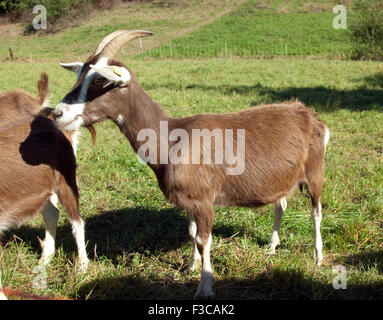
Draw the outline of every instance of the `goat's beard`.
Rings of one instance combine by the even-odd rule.
[[[97,138],[96,131],[93,125],[92,124],[88,124],[90,125],[85,126],[89,131],[91,135],[92,139],[92,146],[94,146],[96,142]]]

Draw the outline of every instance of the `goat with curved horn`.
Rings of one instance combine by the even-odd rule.
[[[95,65],[96,60],[93,58],[96,56],[100,58],[103,57],[108,58],[112,60],[119,50],[127,43],[137,38],[149,36],[153,35],[151,32],[143,30],[117,30],[103,38],[99,43],[95,49],[92,56],[88,60],[88,61],[92,60],[89,64]],[[83,71],[84,63],[80,62],[73,62],[71,63],[59,63],[62,67],[70,71],[77,73],[78,79]],[[127,76],[128,72],[123,72]],[[130,79],[128,76],[125,80]],[[127,81],[121,81],[124,83]]]
[[[111,39],[105,45],[100,52],[100,55],[108,58],[113,59],[114,57],[121,48],[127,43],[137,38],[142,37],[150,36],[154,35],[151,32],[143,30],[134,30],[130,31],[126,30],[119,33],[118,34],[116,30],[116,35]],[[100,45],[104,42],[102,41],[101,41]],[[114,35],[112,33],[110,36]]]
[[[280,243],[279,234],[282,217],[287,204],[286,199],[297,186],[305,186],[311,199],[314,228],[314,259],[319,266],[323,260],[320,227],[322,217],[320,200],[324,181],[324,161],[326,146],[329,141],[329,129],[320,118],[302,103],[298,101],[260,106],[227,114],[202,114],[181,118],[168,117],[158,104],[144,91],[130,70],[123,63],[112,60],[120,48],[132,39],[152,35],[149,31],[134,30],[114,33],[104,38],[96,49],[97,55],[91,55],[82,67],[75,85],[55,109],[56,124],[61,128],[71,130],[109,119],[113,121],[127,138],[133,148],[155,173],[160,188],[167,200],[188,213],[189,221],[189,234],[193,243],[193,251],[191,261],[186,271],[191,272],[196,268],[198,260],[202,261],[201,279],[195,294],[196,298],[214,298],[213,284],[214,280],[210,259],[215,205],[253,207],[274,204],[274,224],[268,252],[272,255]]]
[[[126,30],[117,30],[103,38],[99,43],[94,51],[94,55],[96,55],[100,53],[105,46],[107,44],[114,38],[128,31]]]

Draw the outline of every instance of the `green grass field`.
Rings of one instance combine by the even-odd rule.
[[[347,41],[348,30],[339,30],[332,28],[332,21],[335,15],[331,11],[333,4],[327,1],[321,2],[321,6],[310,8],[309,3],[302,1],[289,1],[291,2],[273,0],[267,2],[249,1],[219,19],[183,36],[175,39],[163,45],[145,52],[141,55],[153,57],[183,58],[188,57],[211,57],[244,56],[260,58],[278,56],[307,56],[339,58],[346,57],[351,47]],[[352,10],[347,18],[352,21]]]
[[[266,256],[265,249],[272,231],[273,207],[269,206],[254,210],[243,208],[216,208],[211,259],[216,281],[215,288],[217,299],[383,299],[383,156],[383,66],[382,62],[334,60],[328,57],[342,57],[343,50],[348,44],[340,38],[338,47],[322,44],[315,30],[313,37],[302,38],[302,44],[311,50],[303,55],[311,58],[298,57],[266,59],[233,55],[213,57],[206,55],[166,57],[154,56],[120,57],[134,72],[144,89],[172,116],[185,116],[200,113],[236,111],[263,103],[279,102],[290,99],[299,99],[319,113],[331,129],[331,138],[327,150],[325,165],[326,180],[322,200],[323,211],[322,232],[325,261],[320,268],[313,261],[313,229],[310,213],[310,201],[306,194],[297,192],[288,202],[281,229],[281,244],[275,256]],[[112,122],[97,124],[98,142],[93,148],[87,130],[82,130],[78,152],[78,178],[81,212],[86,222],[87,249],[91,262],[87,274],[79,274],[74,267],[77,257],[75,244],[67,216],[62,211],[57,234],[56,255],[47,271],[47,289],[34,289],[32,285],[41,250],[37,238],[45,235],[41,216],[19,229],[5,233],[0,251],[0,269],[3,286],[44,295],[57,295],[77,299],[191,299],[195,291],[200,277],[199,270],[187,276],[181,272],[189,262],[192,246],[189,242],[187,215],[166,202],[150,169],[139,162],[128,142]],[[59,59],[67,61],[73,56],[58,53],[63,45],[57,40],[57,48],[47,45],[46,60],[6,62],[0,64],[0,87],[2,92],[18,87],[35,94],[40,71],[49,73],[53,107],[75,83],[75,75],[58,67]],[[296,0],[296,5],[284,8],[288,13],[276,13],[299,30],[307,28],[311,20],[304,12],[298,12],[302,2]],[[231,13],[191,33],[183,35],[170,43],[180,43],[192,38],[203,46],[200,35],[219,26],[225,35],[224,20],[228,19],[239,26]],[[338,264],[347,269],[347,290],[335,290],[331,284],[336,275],[332,270]],[[75,42],[71,46],[85,55],[92,47]],[[92,40],[93,45],[111,30],[99,29]],[[52,43],[72,30],[48,37]],[[272,7],[261,10],[282,10],[277,0]],[[37,44],[41,39],[26,38],[25,42]],[[286,40],[297,41],[293,34],[286,34]],[[327,13],[320,10],[318,17],[331,16]],[[275,30],[268,41],[278,36]],[[260,38],[256,35],[252,41],[257,42]]]

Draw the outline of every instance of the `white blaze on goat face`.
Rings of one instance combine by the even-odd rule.
[[[77,97],[71,97],[70,102],[66,96],[58,105],[55,110],[55,114],[61,114],[56,120],[57,124],[65,130],[72,131],[77,130],[83,123],[82,115],[85,107],[87,92],[90,82],[93,78],[94,71],[90,70],[86,76],[81,86],[80,92]]]
[[[119,87],[125,87],[130,83],[131,77],[130,73],[126,68],[112,65],[108,65],[108,58],[102,56],[95,64],[79,65],[79,63],[65,64],[61,64],[61,66],[71,71],[78,72],[78,81],[81,81],[58,105],[55,110],[56,122],[59,127],[71,131],[77,129],[84,124],[84,120],[83,116],[85,108],[87,104],[87,97],[89,97],[89,88],[93,81],[98,78],[104,78],[104,88],[113,85]],[[88,70],[84,77],[80,76],[84,69]],[[99,121],[93,116],[89,115],[93,121]],[[121,119],[117,119],[118,122]]]
[[[84,122],[82,117],[86,103],[86,99],[90,83],[94,80],[95,76],[97,75],[95,69],[90,69],[86,75],[80,86],[79,94],[76,96],[70,93],[59,103],[55,109],[55,114],[60,116],[56,118],[56,122],[58,126],[65,130],[71,131],[78,130],[82,126]],[[100,67],[107,65],[107,58],[102,57],[97,63],[96,65]],[[83,69],[83,65],[78,70],[78,77],[80,77],[80,73]],[[71,64],[61,65],[65,68]]]

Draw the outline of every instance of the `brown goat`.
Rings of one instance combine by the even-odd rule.
[[[15,120],[17,121],[24,118],[29,115],[37,115],[41,110],[49,105],[48,86],[48,75],[45,73],[41,73],[40,81],[39,79],[38,84],[38,96],[37,98],[33,96],[28,93],[21,90],[15,90],[0,94],[0,129],[2,125],[11,125]]]
[[[45,239],[41,243],[43,251],[40,263],[48,264],[54,255],[56,230],[59,213],[57,206],[58,199],[68,212],[79,253],[80,268],[84,271],[87,267],[88,261],[85,249],[84,230],[84,223],[79,213],[78,202],[78,190],[76,182],[76,162],[74,149],[77,139],[76,132],[63,132],[56,127],[51,115],[53,109],[45,108],[47,100],[48,88],[48,76],[43,73],[38,83],[39,97],[35,98],[24,91],[16,90],[0,95],[0,236],[3,231],[12,228],[16,228],[33,218],[41,209],[46,229]]]
[[[214,219],[214,205],[256,207],[274,203],[274,226],[270,247],[272,253],[279,242],[279,232],[282,215],[286,205],[286,199],[297,186],[305,185],[311,198],[314,227],[314,252],[316,263],[320,264],[322,260],[322,242],[320,233],[321,211],[320,200],[324,178],[324,162],[325,148],[329,138],[329,131],[325,124],[308,108],[298,101],[267,105],[227,114],[204,114],[181,118],[169,118],[141,87],[129,69],[113,59],[119,48],[134,38],[152,35],[145,31],[117,31],[103,40],[84,64],[74,63],[61,65],[65,68],[77,72],[79,80],[55,109],[55,119],[59,127],[72,130],[108,119],[114,121],[129,140],[134,150],[145,160],[155,173],[161,190],[167,199],[177,206],[186,210],[189,217],[189,233],[194,245],[191,262],[186,271],[194,270],[197,260],[202,256],[202,274],[195,298],[209,298],[213,296],[213,274],[210,264],[211,233]],[[212,153],[205,152],[205,147],[209,142],[215,151],[215,163],[210,163]],[[228,152],[230,137],[234,138],[237,147]],[[211,139],[214,135],[214,141],[206,141],[206,136]],[[241,160],[245,166],[239,168]],[[235,151],[238,159],[233,159]],[[200,135],[193,139],[196,132]],[[199,142],[203,139],[203,148]]]

